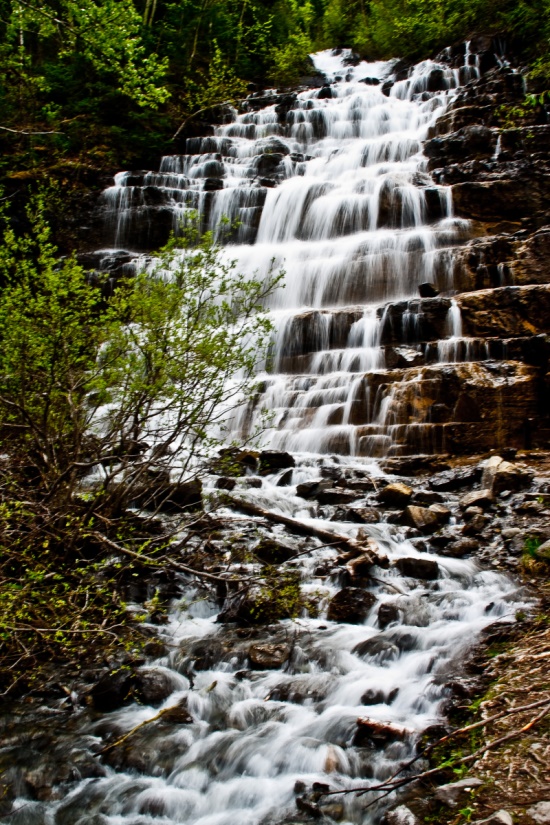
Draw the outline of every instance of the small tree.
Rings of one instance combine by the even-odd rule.
[[[0,260],[4,285],[0,307],[0,401],[2,562],[0,572],[9,585],[0,595],[0,637],[28,628],[29,637],[16,637],[28,648],[35,628],[43,625],[47,613],[50,628],[75,633],[99,624],[112,607],[111,588],[102,589],[90,568],[118,546],[134,558],[167,549],[174,534],[186,524],[185,508],[159,538],[128,510],[134,503],[157,511],[173,500],[180,481],[199,475],[205,461],[223,438],[227,411],[254,392],[252,375],[263,358],[271,325],[261,306],[279,279],[274,274],[264,282],[237,277],[234,263],[223,258],[209,235],[181,248],[173,239],[152,265],[119,283],[112,297],[71,258],[59,262],[50,240],[41,199],[28,211],[34,233],[19,239],[8,225],[4,229]],[[71,593],[71,612],[68,603],[62,593]],[[95,597],[83,594],[92,587]]]

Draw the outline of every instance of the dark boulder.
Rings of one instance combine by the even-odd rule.
[[[103,675],[90,691],[90,695],[95,709],[102,712],[111,712],[121,707],[127,702],[131,701],[133,697],[133,688],[135,684],[135,672],[126,666]]]
[[[177,689],[177,684],[174,678],[170,674],[165,671],[156,669],[139,670],[135,675],[135,697],[142,703],[147,705],[158,706]]]
[[[437,563],[431,560],[419,558],[403,558],[397,560],[395,565],[404,576],[414,578],[425,580],[436,580],[439,576],[439,568]]]
[[[296,550],[281,543],[273,539],[267,538],[262,538],[259,543],[254,549],[254,554],[263,562],[267,564],[277,565],[289,560],[292,556],[296,555]]]
[[[399,620],[400,616],[399,609],[395,604],[387,602],[381,604],[378,610],[378,621],[380,628],[385,629],[390,624]]]
[[[331,599],[328,610],[327,616],[328,620],[338,622],[354,624],[360,624],[364,622],[373,606],[376,602],[376,598],[371,592],[355,587],[346,587],[341,590]]]
[[[276,472],[280,470],[295,467],[295,460],[292,455],[286,452],[274,451],[262,451],[259,455],[259,472],[263,475],[265,475]]]

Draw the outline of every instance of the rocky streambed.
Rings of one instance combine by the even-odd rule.
[[[2,716],[3,811],[20,823],[148,823],[246,821],[254,822],[375,821],[400,800],[393,795],[377,804],[377,793],[328,795],[332,792],[379,785],[417,754],[420,747],[445,735],[445,713],[475,691],[475,682],[463,664],[475,648],[514,622],[517,610],[527,613],[536,605],[536,591],[519,583],[518,570],[526,553],[535,552],[546,559],[550,537],[550,454],[540,452],[506,455],[459,461],[425,456],[388,460],[380,466],[334,457],[315,459],[274,452],[236,454],[236,476],[209,477],[211,533],[209,553],[202,558],[202,571],[219,574],[225,568],[242,577],[266,574],[266,566],[288,572],[289,601],[297,581],[301,600],[294,618],[271,620],[278,593],[253,599],[257,584],[220,587],[177,575],[161,616],[150,604],[142,605],[144,644],[141,650],[120,651],[100,669],[76,662],[45,690],[13,703]],[[278,522],[280,516],[334,534],[333,546]],[[250,502],[276,518],[250,516]],[[427,765],[422,759],[410,770],[420,770]],[[296,610],[282,601],[277,610]]]

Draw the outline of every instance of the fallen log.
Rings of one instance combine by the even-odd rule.
[[[371,564],[385,567],[389,567],[389,561],[386,555],[382,553],[373,539],[369,537],[360,541],[279,513],[271,511],[245,500],[229,497],[228,502],[234,508],[249,515],[257,516],[269,521],[283,525],[293,532],[311,537],[317,538],[326,544],[328,543],[334,546],[340,545],[355,556],[363,556],[369,559]]]

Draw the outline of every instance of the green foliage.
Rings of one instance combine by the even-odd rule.
[[[538,549],[542,543],[541,539],[535,536],[527,536],[524,542],[523,551],[525,554],[531,558],[537,558],[537,553]]]
[[[251,611],[252,617],[260,623],[267,624],[283,619],[289,618],[293,619],[299,616],[304,606],[303,599],[300,588],[300,577],[298,572],[293,570],[285,570],[274,566],[266,565],[262,571],[262,585],[255,597],[254,606]]]
[[[308,54],[312,49],[312,45],[306,33],[300,32],[290,36],[285,46],[274,51],[273,58],[273,66],[270,73],[271,77],[278,85],[285,86],[297,85],[301,76],[306,74],[312,69],[308,59]]]
[[[23,658],[34,664],[42,649],[53,657],[99,635],[117,636],[112,627],[126,625],[119,583],[130,575],[128,565],[112,564],[111,553],[123,544],[141,568],[151,564],[151,554],[168,551],[173,532],[164,529],[160,538],[131,512],[135,499],[162,507],[162,490],[201,471],[201,463],[224,436],[225,411],[255,391],[250,378],[264,354],[271,327],[260,306],[280,278],[274,275],[268,285],[236,276],[233,263],[222,258],[210,235],[200,239],[191,225],[180,245],[173,239],[159,257],[155,267],[128,278],[110,295],[71,258],[59,260],[51,239],[42,195],[28,206],[29,234],[17,236],[4,216],[0,262],[4,280],[0,310],[0,452],[0,665]],[[180,542],[187,517],[184,509],[172,524]],[[282,598],[291,605],[290,594],[283,588]]]

